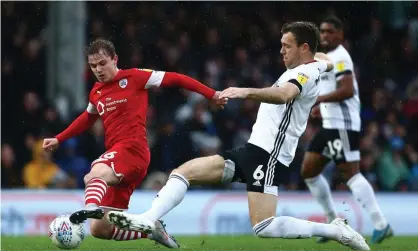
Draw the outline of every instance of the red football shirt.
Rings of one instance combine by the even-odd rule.
[[[140,153],[149,154],[149,150],[146,135],[146,119],[148,103],[148,94],[147,89],[156,86],[178,86],[194,92],[199,93],[209,99],[213,99],[216,91],[208,87],[196,80],[185,75],[171,72],[134,69],[119,70],[113,80],[108,83],[95,83],[89,96],[89,104],[86,111],[74,120],[68,128],[56,136],[57,140],[60,142],[77,135],[88,129],[96,120],[100,116],[103,121],[105,132],[105,143],[107,150],[118,144],[124,144],[128,143],[130,149]]]
[[[86,111],[92,114],[99,114],[103,122],[105,133],[105,145],[108,150],[116,144],[122,143],[126,143],[138,146],[143,149],[148,149],[148,144],[146,136],[146,120],[148,104],[148,88],[160,85],[164,77],[165,72],[135,69],[129,69],[125,70],[119,70],[112,82],[105,83],[96,82],[91,91],[89,97],[89,103]]]

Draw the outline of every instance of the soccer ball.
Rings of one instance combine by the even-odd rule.
[[[71,223],[69,219],[69,215],[61,215],[52,221],[49,227],[49,231],[48,233],[49,237],[54,245],[61,249],[74,249],[78,247],[83,240],[85,235],[85,229],[83,224],[75,224]]]

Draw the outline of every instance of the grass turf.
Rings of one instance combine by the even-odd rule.
[[[332,250],[351,250],[335,242],[330,242],[326,244],[319,244],[315,243],[315,239],[302,240],[264,239],[260,239],[253,236],[199,236],[193,237],[187,236],[183,236],[177,238],[183,250],[215,251],[254,251],[258,250],[263,251],[312,251],[319,250],[323,251]],[[151,241],[147,240],[125,241],[113,241],[99,240],[89,236],[83,242],[78,250],[85,251],[140,251],[165,250],[166,248]],[[22,237],[7,237],[3,236],[1,240],[1,251],[35,251],[58,250],[46,236]],[[382,251],[418,251],[418,236],[413,237],[394,237],[383,242],[382,244],[371,246],[371,250]]]

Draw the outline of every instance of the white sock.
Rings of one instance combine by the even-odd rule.
[[[327,217],[328,223],[332,221],[337,217],[336,213],[336,209],[332,198],[331,191],[330,187],[327,181],[323,176],[324,175],[317,175],[319,176],[313,178],[305,179],[305,183],[306,183],[312,195],[315,199],[322,207]]]
[[[185,177],[180,174],[171,174],[166,184],[159,192],[154,200],[153,200],[151,208],[141,215],[145,216],[148,219],[154,222],[162,217],[178,205],[182,201],[189,186],[189,182]]]
[[[312,222],[291,217],[285,216],[278,217],[272,217],[265,220],[255,225],[253,229],[258,236],[264,238],[281,238],[294,239],[309,238],[313,236],[325,237],[331,239],[335,240],[339,240],[342,234],[340,229],[335,225],[320,223]]]
[[[355,198],[360,205],[366,210],[370,217],[375,229],[380,230],[384,229],[388,223],[381,210],[376,200],[373,188],[370,184],[360,172],[351,178],[347,183],[348,187],[350,188]]]

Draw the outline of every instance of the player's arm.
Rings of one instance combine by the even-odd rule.
[[[250,99],[258,101],[265,103],[278,104],[284,104],[290,101],[295,98],[301,93],[301,87],[300,83],[295,84],[292,80],[291,82],[282,83],[279,87],[271,87],[256,89],[258,88],[237,88],[233,87],[225,90],[220,93],[220,99],[237,98],[246,99]]]
[[[350,63],[345,61],[337,62],[335,69],[335,74],[337,82],[337,88],[336,90],[325,95],[318,96],[316,103],[325,102],[340,102],[349,98],[353,97],[355,91],[354,86],[353,80],[353,76],[352,72],[353,70]]]
[[[145,84],[146,83],[144,88],[147,89],[153,87],[168,87],[177,86],[200,94],[204,96],[208,99],[212,99],[215,95],[216,91],[210,88],[198,81],[186,75],[178,73],[172,72],[157,71],[145,70],[139,70],[139,74],[140,78],[146,78]]]
[[[59,143],[78,135],[90,128],[96,121],[99,117],[99,115],[95,107],[90,102],[86,110],[71,123],[69,127],[67,127],[64,131],[59,134],[55,136]]]
[[[204,96],[208,99],[212,99],[216,92],[216,91],[200,82],[186,75],[173,72],[166,72],[161,84],[161,86],[165,87],[166,86],[178,86],[188,90],[191,91],[198,93]]]
[[[221,92],[220,98],[240,98],[244,99],[246,98],[258,101],[265,103],[278,104],[284,104],[289,102],[297,97],[298,95],[303,94],[303,86],[307,84],[309,79],[308,74],[301,72],[295,72],[294,77],[288,81],[277,86],[273,86],[271,87],[258,89],[254,88],[229,88]],[[324,72],[328,67],[327,63],[322,61],[317,63],[316,61],[319,72]]]
[[[289,102],[294,99],[299,95],[301,91],[301,86],[299,89],[300,82],[299,84],[295,79],[295,83],[291,82],[287,82],[282,84],[278,87],[271,87],[258,89],[254,88],[249,88],[248,98],[254,100],[259,101],[264,103],[279,104],[284,104]]]
[[[317,52],[315,55],[314,59],[318,61],[321,61],[326,63],[327,67],[325,71],[328,72],[332,71],[334,68],[334,64],[330,57],[325,54],[326,53]]]

